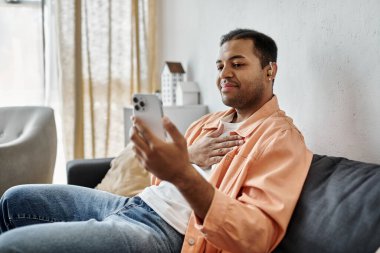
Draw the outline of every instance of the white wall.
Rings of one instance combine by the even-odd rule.
[[[220,36],[234,28],[252,28],[270,35],[277,43],[279,50],[278,64],[279,69],[275,85],[275,92],[278,96],[280,105],[294,120],[296,124],[304,134],[307,144],[314,153],[348,157],[352,159],[380,163],[380,1],[376,0],[356,1],[322,0],[318,1],[300,0],[251,0],[160,0],[161,5],[159,11],[159,66],[162,67],[164,60],[182,61],[188,72],[188,79],[196,81],[200,84],[203,102],[213,111],[224,109],[220,101],[215,84],[216,69],[215,64]]]

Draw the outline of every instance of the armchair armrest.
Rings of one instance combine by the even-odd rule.
[[[99,183],[100,183],[111,166],[110,164],[113,158],[98,158],[96,159],[80,159],[68,161],[66,165],[67,175],[67,183],[70,184],[93,188]]]

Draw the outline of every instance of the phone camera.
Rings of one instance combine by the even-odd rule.
[[[135,105],[134,107],[136,111],[139,111],[140,110],[140,106],[139,105]]]
[[[140,101],[139,105],[142,107],[146,106],[144,105],[146,104],[142,101]]]
[[[133,101],[134,103],[138,103],[139,101],[137,97],[133,97]]]

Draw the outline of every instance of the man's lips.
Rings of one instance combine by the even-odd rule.
[[[239,86],[236,83],[232,82],[222,82],[220,83],[221,91],[228,91],[232,89],[236,88]]]

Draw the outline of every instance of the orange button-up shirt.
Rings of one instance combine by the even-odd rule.
[[[302,135],[292,122],[291,118],[287,117],[280,109],[275,95],[264,106],[248,118],[233,134],[237,134],[245,138],[245,143],[226,154],[213,172],[209,180],[215,188],[215,194],[205,219],[201,221],[193,213],[190,218],[183,245],[182,252],[206,253],[223,252],[245,252],[249,253],[260,252],[271,252],[279,243],[284,235],[308,172],[313,154],[307,149]],[[222,124],[219,120],[235,112],[233,108],[225,112],[213,113],[205,116],[191,125],[185,135],[189,146],[199,139],[213,131],[217,130]],[[152,182],[160,183],[157,179]]]

